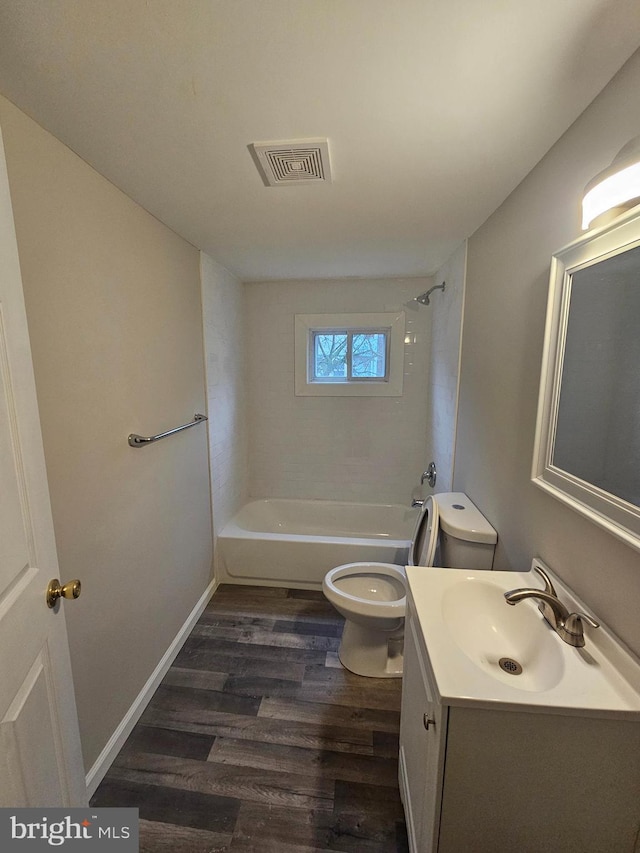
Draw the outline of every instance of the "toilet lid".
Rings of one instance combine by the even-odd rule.
[[[410,555],[410,565],[419,566],[433,566],[438,539],[439,525],[439,514],[437,502],[430,495],[425,501],[417,524]]]

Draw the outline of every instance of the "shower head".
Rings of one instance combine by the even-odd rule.
[[[435,290],[440,290],[444,291],[446,286],[446,282],[442,282],[440,285],[436,285],[420,295],[413,299],[420,304],[425,305],[430,305],[430,294]]]

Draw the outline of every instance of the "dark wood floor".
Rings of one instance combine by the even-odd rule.
[[[331,850],[346,853],[397,853],[409,850],[397,783],[397,760],[401,679],[372,679],[355,676],[341,667],[336,654],[343,621],[319,592],[224,585],[219,588],[93,798],[95,807],[127,806],[140,808],[140,851],[182,853],[249,853],[308,853]]]

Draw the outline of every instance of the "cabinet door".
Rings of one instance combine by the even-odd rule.
[[[425,655],[418,635],[419,627],[415,618],[408,612],[405,633],[404,664],[400,738],[400,782],[407,823],[411,853],[433,853],[437,850],[447,714],[445,709],[434,700],[435,692],[430,686]]]

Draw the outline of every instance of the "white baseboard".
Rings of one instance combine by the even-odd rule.
[[[106,774],[113,761],[125,742],[184,643],[219,584],[219,580],[215,577],[208,586],[158,664],[100,754],[86,776],[87,798],[91,797]]]

